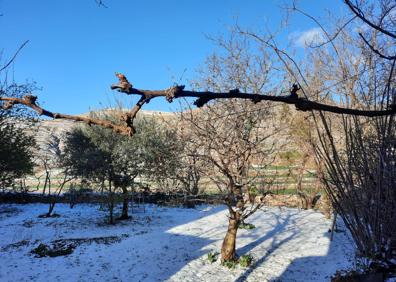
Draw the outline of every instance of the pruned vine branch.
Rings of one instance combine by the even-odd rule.
[[[111,89],[116,90],[129,95],[140,95],[144,97],[156,98],[157,97],[165,97],[171,103],[175,98],[188,97],[198,98],[193,104],[200,108],[210,101],[216,99],[229,99],[233,98],[249,100],[255,103],[266,101],[278,102],[295,105],[297,110],[306,111],[319,111],[330,112],[338,114],[346,114],[351,115],[372,117],[396,114],[396,106],[394,105],[388,109],[384,110],[365,110],[346,108],[325,104],[309,100],[303,97],[299,97],[297,92],[301,89],[297,85],[293,85],[289,95],[285,96],[278,96],[247,93],[243,93],[236,89],[231,90],[228,92],[195,91],[184,90],[184,85],[177,85],[168,89],[162,90],[144,90],[133,88],[131,84],[127,84],[120,80],[120,83],[112,85]]]
[[[30,108],[36,112],[41,116],[46,116],[55,119],[63,119],[81,122],[83,122],[89,125],[98,125],[107,128],[112,129],[114,132],[125,135],[132,135],[134,132],[133,128],[127,126],[123,126],[117,125],[109,121],[87,117],[70,115],[52,112],[42,108],[36,102],[38,97],[31,95],[26,95],[22,98],[6,97],[0,97],[0,101],[4,101],[3,109],[10,109],[16,105],[23,105]]]
[[[112,130],[116,133],[124,135],[131,136],[135,133],[133,122],[141,108],[153,98],[164,97],[171,103],[175,98],[188,97],[198,98],[194,103],[197,107],[201,107],[210,101],[216,99],[229,99],[234,98],[239,99],[250,100],[254,103],[258,103],[262,101],[268,101],[277,102],[295,105],[297,110],[306,111],[320,111],[360,116],[375,117],[396,114],[396,106],[392,105],[389,109],[383,110],[365,110],[345,108],[311,101],[305,98],[299,97],[297,93],[300,89],[298,85],[293,85],[289,95],[285,96],[277,96],[247,93],[243,93],[236,89],[225,92],[195,91],[184,90],[184,85],[177,85],[165,90],[142,90],[134,88],[124,75],[120,73],[115,73],[119,80],[117,84],[112,84],[111,89],[130,95],[140,95],[140,98],[134,107],[128,112],[121,116],[124,125],[117,124],[110,121],[94,118],[64,114],[52,112],[43,108],[37,104],[37,96],[31,95],[26,95],[22,98],[6,97],[0,96],[0,101],[2,101],[2,108],[6,110],[10,109],[16,105],[22,105],[32,109],[41,116],[46,116],[55,119],[63,119],[85,123],[89,125],[98,125]]]

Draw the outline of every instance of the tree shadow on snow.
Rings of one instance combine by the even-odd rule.
[[[335,274],[337,270],[347,269],[353,265],[354,255],[354,245],[346,230],[346,227],[341,223],[339,223],[342,227],[343,232],[334,234],[333,240],[329,242],[327,253],[322,256],[307,256],[294,259],[283,272],[275,281],[322,281],[325,274],[325,281],[331,281],[331,276]],[[330,239],[330,232],[325,232],[322,236]],[[340,254],[343,254],[344,259],[340,259]]]
[[[295,237],[297,233],[296,230],[289,231],[287,236],[281,236],[282,232],[286,231],[286,227],[290,224],[293,224],[294,221],[293,216],[297,213],[290,213],[283,217],[273,213],[277,223],[273,225],[272,230],[268,231],[265,235],[260,238],[237,250],[237,253],[241,255],[248,254],[251,250],[268,240],[271,240],[271,243],[269,247],[266,247],[266,254],[262,257],[257,260],[253,261],[252,265],[250,265],[248,269],[235,280],[237,282],[241,282],[245,281],[252,272],[256,269],[264,262],[265,262],[272,253],[283,244],[289,241]],[[266,211],[267,214],[271,212]]]
[[[280,276],[270,281],[322,281],[324,273],[326,276],[324,281],[330,281],[330,277],[338,270],[345,268],[345,264],[343,264],[339,258],[340,253],[345,253],[345,242],[352,243],[345,232],[334,234],[334,241],[330,241],[327,253],[322,256],[310,256],[302,257],[292,260],[290,263]],[[287,232],[287,236],[282,236],[282,232],[284,232],[287,225],[292,223],[294,214],[290,214],[283,218],[277,218],[277,223],[272,230],[257,240],[239,249],[237,253],[246,254],[254,248],[267,240],[272,240],[269,248],[267,248],[265,255],[257,260],[254,260],[252,265],[234,281],[238,282],[246,281],[250,274],[253,272],[268,259],[272,253],[282,245],[299,235],[297,230],[291,230]],[[322,237],[330,238],[330,232],[325,232]],[[345,230],[345,226],[341,227]]]
[[[192,261],[199,272],[200,261],[193,262],[206,254],[210,245],[217,245],[224,237],[227,227],[227,219],[224,206],[197,207],[197,209],[163,208],[156,206],[147,206],[150,211],[144,214],[132,213],[137,221],[127,221],[121,225],[101,227],[91,223],[74,234],[85,237],[116,235],[127,233],[127,237],[117,244],[95,246],[78,249],[73,255],[62,258],[66,268],[59,272],[56,263],[52,264],[50,259],[32,260],[26,266],[41,270],[37,277],[44,277],[48,280],[58,280],[61,276],[71,281],[88,280],[96,277],[100,280],[125,281],[162,281],[170,279],[178,272],[188,271],[182,269]],[[245,281],[249,275],[264,263],[278,248],[299,236],[299,229],[295,227],[300,217],[298,210],[285,213],[265,212],[273,217],[264,224],[274,223],[264,227],[267,231],[263,234],[263,226],[249,231],[241,231],[238,235],[238,239],[248,239],[249,243],[237,249],[238,255],[244,255],[257,248],[264,256],[259,258],[235,280],[239,282]],[[331,261],[340,253],[341,244],[337,244],[337,248],[333,250],[333,243],[325,256],[313,256],[294,259],[280,276],[279,281],[295,281],[296,277],[301,279],[296,281],[305,281],[316,271],[321,271],[325,268],[329,268],[332,275],[339,267]],[[334,242],[346,234],[336,233]],[[49,228],[63,225],[44,226],[49,233]],[[89,220],[91,215],[89,212],[83,220]],[[219,226],[218,216],[224,218]],[[49,264],[44,269],[41,261]],[[73,212],[70,216],[74,217],[80,214]],[[73,225],[80,226],[81,222],[77,222]],[[259,213],[251,217],[259,217]],[[150,221],[144,221],[151,216]],[[67,238],[74,235],[69,233]],[[80,265],[80,260],[85,262]]]
[[[145,235],[132,237],[130,239],[134,246],[143,246],[135,249],[134,259],[131,259],[126,267],[130,269],[129,276],[123,276],[121,281],[163,281],[169,279],[183,268],[189,263],[208,253],[205,247],[218,240],[216,236],[220,232],[218,228],[207,229],[204,225],[210,216],[223,216],[224,206],[215,206],[203,212],[199,206],[197,209],[181,209],[180,216],[170,217],[171,221],[158,228],[158,227],[148,233],[147,239]],[[199,226],[190,224],[202,220],[203,225]],[[167,220],[166,209],[164,209],[166,215],[160,217],[162,222]],[[150,238],[157,238],[157,240],[147,241]]]
[[[148,204],[145,212],[132,212],[133,219],[121,222],[115,225],[97,225],[105,213],[101,211],[99,217],[95,210],[96,206],[80,206],[72,210],[60,203],[59,207],[64,208],[65,217],[47,219],[27,229],[22,224],[26,219],[30,219],[34,213],[38,213],[46,209],[45,205],[28,206],[15,232],[5,228],[1,229],[8,234],[17,233],[22,236],[15,236],[17,242],[26,234],[33,243],[18,250],[25,261],[20,264],[14,257],[12,250],[2,255],[2,259],[7,262],[0,266],[0,280],[4,279],[9,276],[10,281],[19,281],[25,279],[24,273],[30,273],[31,269],[35,269],[34,280],[53,281],[61,280],[70,281],[161,281],[169,279],[189,263],[208,253],[207,246],[217,241],[223,230],[214,224],[210,228],[211,217],[224,217],[224,224],[226,220],[223,206],[199,206],[195,209],[175,208],[166,208]],[[30,255],[29,251],[40,243],[47,243],[56,239],[85,240],[104,236],[114,236],[121,239],[114,244],[99,243],[95,242],[78,246],[72,253],[65,256],[37,258]],[[10,265],[18,264],[18,271]]]

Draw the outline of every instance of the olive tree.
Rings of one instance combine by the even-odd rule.
[[[98,126],[87,127],[74,129],[67,137],[65,143],[66,147],[65,152],[64,166],[71,167],[71,174],[99,183],[101,188],[105,187],[108,192],[108,201],[109,207],[110,223],[114,224],[114,217],[113,213],[115,202],[115,192],[121,189],[123,200],[122,214],[118,219],[129,219],[128,209],[130,198],[129,190],[135,185],[135,180],[141,172],[142,166],[141,147],[136,138],[128,138]]]
[[[32,150],[35,148],[36,143],[33,137],[28,134],[25,129],[31,125],[32,116],[28,114],[22,108],[16,108],[10,111],[3,108],[4,103],[0,101],[0,186],[4,189],[13,185],[15,180],[15,179],[23,177],[27,174],[32,173],[34,165]],[[34,89],[34,85],[29,84],[23,85],[12,84],[10,85],[4,85],[0,86],[0,95],[7,95],[13,97],[19,97],[26,91],[30,91]]]
[[[3,189],[10,186],[14,183],[15,179],[23,177],[27,174],[32,173],[34,165],[33,161],[32,150],[35,144],[34,139],[25,134],[23,130],[15,125],[12,120],[0,116],[0,184]]]
[[[199,194],[199,184],[202,174],[201,170],[202,164],[197,158],[195,154],[195,149],[189,141],[191,135],[186,133],[185,127],[187,126],[179,116],[175,114],[167,120],[163,120],[153,117],[140,120],[136,135],[134,137],[141,146],[144,162],[143,164],[144,178],[153,183],[158,191],[169,193],[183,193],[186,201],[188,196],[193,196]]]

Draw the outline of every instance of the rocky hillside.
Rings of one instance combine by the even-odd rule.
[[[44,119],[37,122],[35,130],[32,134],[35,136],[37,141],[39,145],[43,145],[49,138],[51,134],[52,134],[61,139],[65,134],[70,131],[75,127],[81,125],[81,123],[72,121],[59,119],[53,120],[48,119]],[[152,111],[143,110],[139,112],[138,117],[155,118],[167,122],[176,119],[176,114],[168,112]],[[86,116],[90,114],[84,114],[81,116]]]

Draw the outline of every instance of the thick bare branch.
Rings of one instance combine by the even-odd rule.
[[[321,111],[330,112],[338,114],[346,114],[351,115],[372,117],[379,116],[391,115],[396,113],[396,106],[386,110],[363,110],[339,107],[308,100],[305,98],[300,98],[295,91],[291,90],[291,94],[287,96],[277,96],[249,93],[243,93],[236,89],[231,90],[228,92],[194,91],[184,90],[184,86],[175,86],[168,89],[160,90],[143,90],[130,87],[124,87],[121,80],[120,83],[111,86],[111,89],[114,89],[129,95],[139,95],[152,98],[161,97],[165,97],[170,103],[174,98],[189,97],[199,98],[194,103],[197,107],[201,107],[211,100],[216,99],[229,99],[234,98],[250,100],[255,103],[263,101],[270,101],[296,105],[295,106],[298,110],[305,111]]]
[[[130,95],[140,95],[141,97],[137,103],[131,111],[124,114],[122,118],[125,123],[123,126],[104,120],[93,118],[57,113],[52,112],[41,107],[36,103],[37,97],[32,95],[25,95],[22,99],[11,97],[4,97],[0,96],[0,101],[4,102],[2,106],[3,109],[10,109],[15,105],[23,105],[35,111],[40,115],[49,117],[55,119],[65,119],[74,121],[83,122],[89,125],[98,125],[112,130],[117,133],[124,135],[131,136],[135,133],[133,122],[137,114],[144,104],[148,103],[152,99],[158,97],[164,97],[171,103],[175,98],[188,97],[193,97],[198,98],[194,103],[197,107],[201,107],[211,100],[216,99],[229,99],[233,98],[249,100],[255,103],[266,101],[278,102],[295,105],[297,110],[306,111],[320,111],[359,116],[376,117],[381,116],[392,115],[396,113],[396,106],[392,105],[388,110],[364,110],[345,108],[311,101],[305,98],[298,97],[297,92],[300,88],[294,84],[289,96],[277,96],[249,93],[243,93],[236,89],[231,90],[228,92],[194,91],[184,90],[184,86],[174,86],[168,89],[162,90],[142,90],[134,88],[129,82],[123,74],[115,73],[119,79],[119,83],[111,85],[111,89]]]
[[[37,97],[32,95],[25,95],[22,99],[18,98],[4,97],[0,97],[0,101],[4,101],[5,102],[3,106],[4,109],[9,109],[18,104],[23,105],[35,111],[40,115],[49,117],[55,119],[65,119],[74,121],[83,122],[89,125],[98,125],[107,128],[111,129],[115,132],[124,135],[132,136],[134,132],[133,127],[129,126],[120,126],[115,124],[108,121],[97,119],[79,116],[70,115],[58,113],[54,113],[50,111],[46,110],[42,108],[36,104]]]

